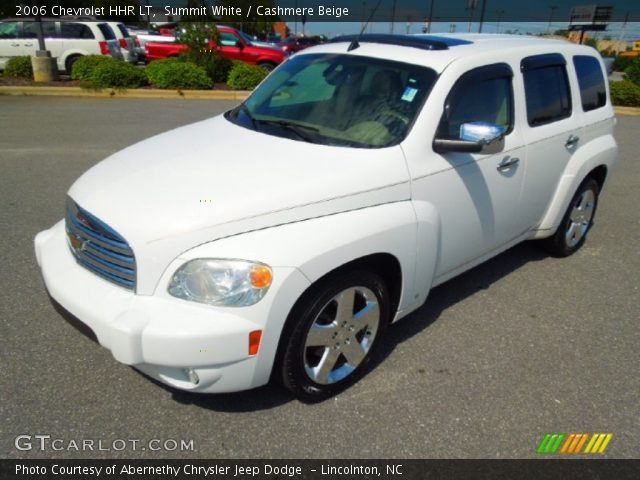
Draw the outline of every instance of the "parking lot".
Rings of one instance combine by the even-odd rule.
[[[160,132],[223,112],[234,102],[180,100],[85,99],[0,96],[0,259],[0,307],[2,327],[0,360],[0,437],[4,456],[74,458],[92,457],[283,458],[496,458],[535,457],[535,449],[546,432],[613,432],[605,457],[638,458],[640,441],[640,348],[640,239],[640,161],[640,117],[619,116],[617,130],[621,161],[601,200],[595,226],[584,248],[568,259],[549,258],[532,243],[523,244],[433,290],[425,306],[389,329],[383,360],[359,383],[339,396],[314,406],[292,400],[275,385],[237,394],[199,395],[169,390],[114,360],[109,352],[79,333],[50,304],[34,258],[33,236],[61,219],[68,187],[82,172],[115,151]],[[44,451],[17,451],[13,441],[19,434],[46,434],[66,440],[99,439],[110,445],[114,439],[193,439],[194,451]]]

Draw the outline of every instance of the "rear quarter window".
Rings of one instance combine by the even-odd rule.
[[[571,116],[572,109],[570,89],[566,69],[566,63],[561,54],[546,54],[524,58],[521,64],[525,86],[525,94],[528,122],[530,126],[534,127],[554,122]]]
[[[107,40],[114,40],[116,39],[115,35],[113,31],[109,25],[105,23],[102,23],[97,25],[99,29],[103,35],[106,41]]]
[[[599,61],[595,57],[586,56],[574,56],[573,61],[580,89],[582,107],[585,112],[597,109],[606,105],[606,91],[604,75]]]
[[[125,25],[121,24],[118,24],[117,27],[124,38],[127,38],[131,36],[128,30]]]
[[[95,37],[92,31],[88,26],[83,24],[75,23],[61,22],[61,34],[63,38],[68,39],[94,39]]]

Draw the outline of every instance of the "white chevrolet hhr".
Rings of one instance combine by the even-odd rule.
[[[347,37],[296,54],[267,77],[245,102],[223,115],[159,135],[117,153],[87,171],[68,191],[65,219],[35,237],[36,256],[52,298],[89,327],[117,360],[171,386],[196,392],[226,392],[254,388],[276,377],[297,397],[311,402],[332,396],[363,376],[389,325],[424,304],[430,289],[524,240],[539,239],[554,255],[568,256],[581,247],[592,224],[599,196],[616,160],[615,120],[602,61],[595,49],[559,41],[491,35],[416,36],[366,35]]]

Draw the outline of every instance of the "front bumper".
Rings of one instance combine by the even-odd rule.
[[[267,383],[277,344],[281,323],[278,319],[271,329],[266,328],[271,316],[279,318],[283,315],[282,305],[274,306],[278,287],[292,282],[304,289],[308,284],[300,272],[291,268],[274,269],[274,279],[279,277],[280,283],[275,281],[266,297],[253,307],[235,308],[218,308],[159,295],[147,296],[139,295],[106,281],[77,264],[68,248],[64,224],[62,220],[49,230],[41,232],[35,238],[36,255],[47,288],[53,299],[93,331],[99,343],[111,351],[116,360],[134,367],[161,382],[177,388],[201,392],[226,392],[250,389]],[[249,332],[263,329],[263,336],[258,356],[250,356],[248,352]],[[193,382],[195,372],[199,381]]]

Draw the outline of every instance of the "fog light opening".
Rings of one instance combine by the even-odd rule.
[[[200,379],[194,369],[190,368],[189,369],[185,369],[185,372],[188,378],[189,382],[195,385],[199,384]]]

